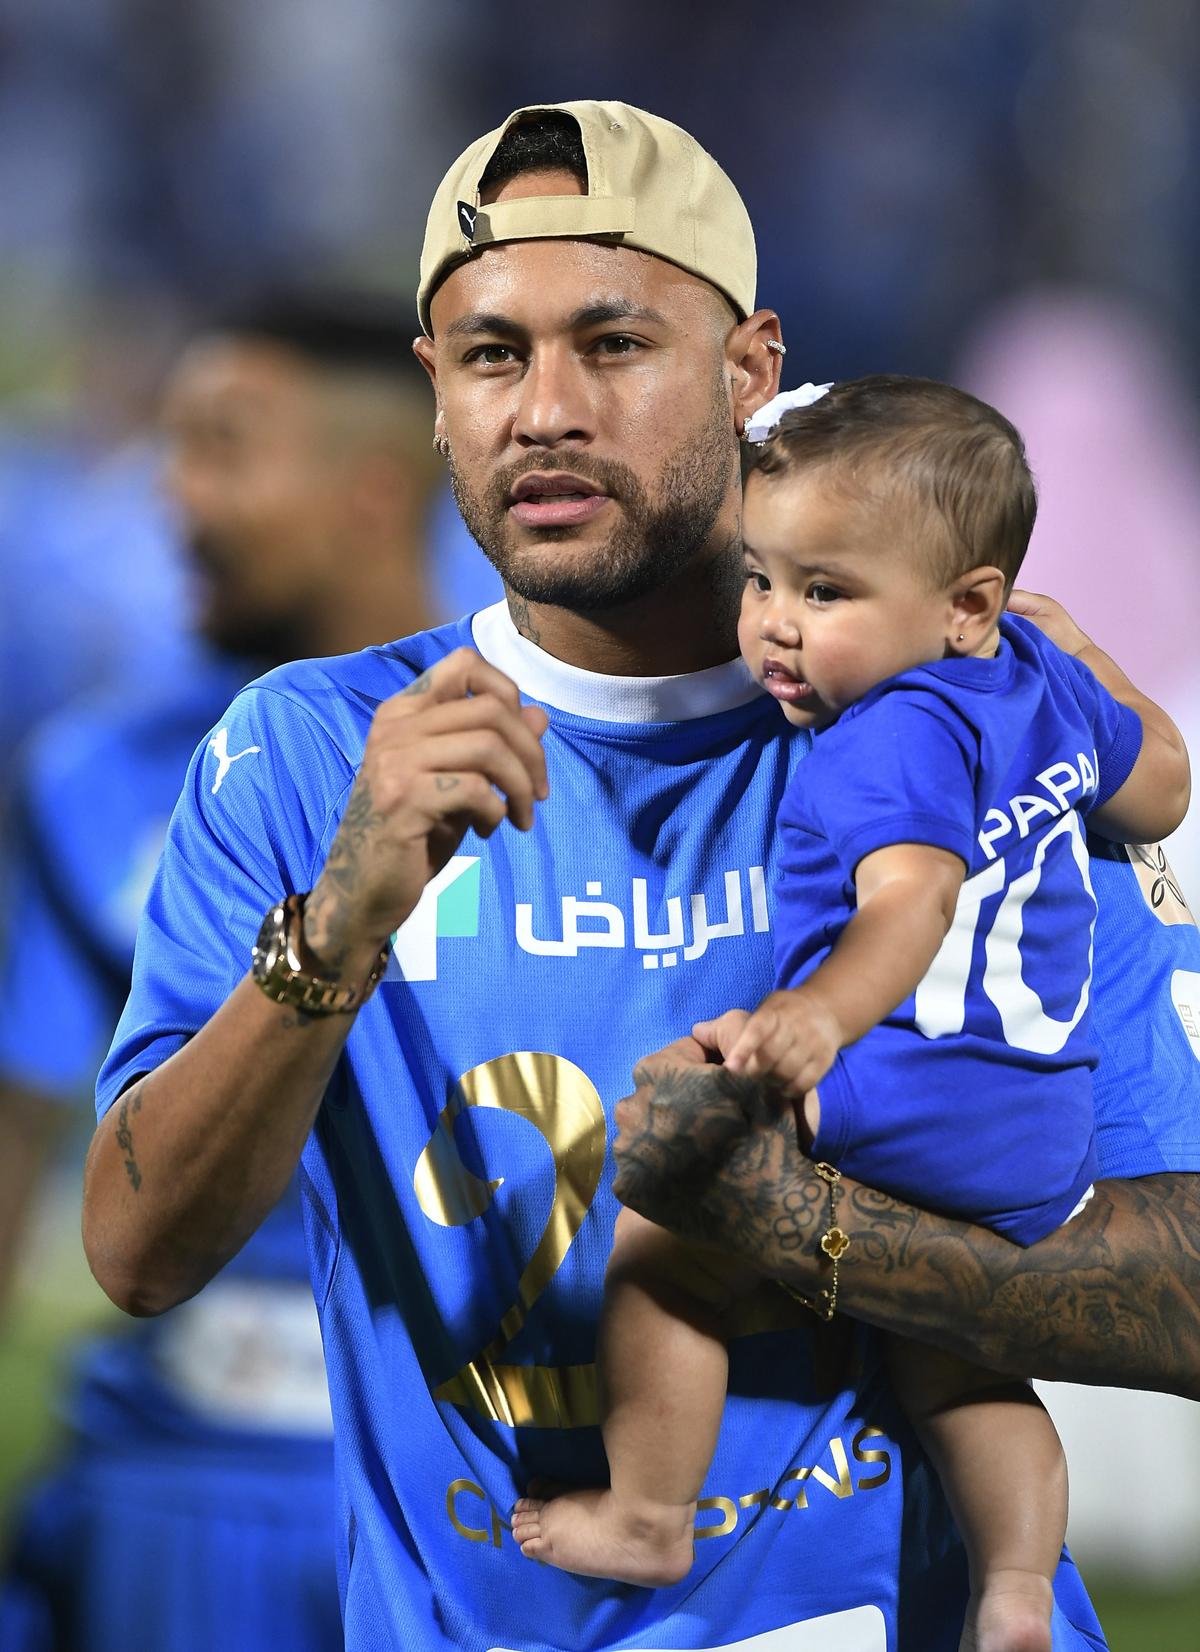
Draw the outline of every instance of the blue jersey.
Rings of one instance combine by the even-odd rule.
[[[1107,800],[1127,779],[1141,744],[1140,720],[1029,623],[1006,616],[996,657],[946,660],[907,671],[877,686],[817,740],[812,757],[798,772],[780,813],[783,875],[777,956],[780,986],[795,986],[821,965],[855,908],[855,869],[864,855],[908,841],[948,850],[964,860],[966,875],[951,930],[917,990],[839,1057],[820,1084],[821,1123],[813,1151],[856,1178],[923,1206],[974,1219],[1028,1244],[1067,1220],[1097,1174],[1091,1070],[1097,1062],[1088,1019],[1094,904],[1081,817]]]
[[[241,981],[263,912],[284,893],[311,887],[338,828],[375,707],[456,646],[472,643],[550,714],[545,744],[552,793],[530,833],[468,834],[398,934],[388,974],[358,1017],[302,1158],[313,1275],[329,1366],[343,1515],[339,1559],[349,1651],[592,1652],[602,1648],[772,1648],[774,1652],[896,1652],[902,1547],[913,1563],[905,1596],[925,1652],[957,1647],[966,1583],[944,1506],[901,1495],[916,1452],[883,1384],[874,1334],[845,1320],[819,1327],[779,1290],[765,1285],[745,1304],[719,1442],[701,1501],[696,1566],[678,1587],[651,1591],[572,1576],[523,1559],[512,1540],[508,1512],[533,1475],[596,1483],[605,1476],[594,1367],[595,1327],[616,1211],[610,1188],[611,1107],[630,1088],[632,1063],[706,1017],[765,993],[772,974],[769,897],[776,813],[792,766],[807,749],[737,665],[663,681],[598,677],[552,659],[516,634],[502,608],[384,649],[279,670],[242,695],[224,720],[232,759],[218,792],[203,749],[191,771],[140,931],[133,992],[97,1093],[102,1114],[131,1079],[174,1053]],[[1063,1572],[1058,1646],[1100,1646],[1086,1601],[1069,1571]]]
[[[1098,905],[1094,949],[1092,1034],[1100,1059],[1093,1079],[1098,1151],[1103,1175],[1126,1178],[1166,1171],[1200,1171],[1200,929],[1160,846],[1126,846],[1089,838],[1091,877]]]
[[[9,931],[0,980],[7,1013],[0,1020],[0,1074],[57,1105],[77,1106],[90,1091],[127,994],[138,919],[197,736],[245,678],[245,669],[197,651],[165,690],[100,694],[46,723],[29,746],[12,802],[12,848],[8,869]],[[70,1392],[69,1423],[76,1433],[111,1447],[118,1441],[225,1442],[233,1451],[329,1458],[329,1420],[316,1323],[312,1312],[298,1192],[295,1187],[209,1290],[177,1312],[83,1346]]]

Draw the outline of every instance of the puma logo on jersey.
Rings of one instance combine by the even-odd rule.
[[[233,764],[245,756],[258,753],[262,750],[258,745],[253,745],[231,755],[228,751],[228,727],[222,727],[208,743],[207,749],[217,757],[217,771],[211,789],[212,795],[216,794]]]

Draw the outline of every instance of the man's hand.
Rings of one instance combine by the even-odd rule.
[[[709,1065],[706,1051],[696,1039],[686,1037],[641,1060],[633,1070],[634,1093],[618,1103],[614,1114],[619,1131],[614,1147],[616,1170],[614,1189],[618,1198],[632,1209],[679,1232],[686,1231],[690,1201],[686,1188],[709,1177],[732,1139],[745,1128],[740,1110],[729,1107],[725,1098],[716,1110],[722,1122],[716,1143],[702,1140],[701,1122],[689,1101],[697,1092],[697,1078],[704,1092],[723,1070]]]
[[[472,650],[459,648],[377,709],[357,778],[323,870],[305,907],[305,943],[329,974],[368,969],[377,950],[413,910],[430,878],[444,866],[470,827],[486,839],[507,818],[521,831],[532,827],[535,803],[549,795],[541,739],[548,722],[541,708],[521,706],[516,685]]]
[[[764,1172],[764,1157],[778,1156],[780,1143],[796,1133],[789,1110],[783,1122],[757,1086],[709,1061],[706,1049],[694,1038],[684,1038],[639,1062],[634,1071],[635,1093],[618,1103],[615,1117],[620,1131],[615,1145],[617,1197],[632,1209],[689,1239],[730,1238],[726,1198],[720,1190],[735,1159],[742,1167],[740,1177],[754,1206],[753,1228],[772,1219],[767,1204],[776,1181]],[[753,1244],[743,1252],[754,1261]]]
[[[714,1021],[696,1024],[693,1035],[703,1046],[717,1050],[729,1072],[766,1080],[775,1089],[799,1100],[827,1073],[843,1043],[842,1030],[834,1014],[815,995],[802,989],[771,992],[751,1015],[732,1010]]]
[[[1060,603],[1047,596],[1014,588],[1010,594],[1007,606],[1009,611],[1030,620],[1057,646],[1069,655],[1077,655],[1091,644],[1091,640]]]

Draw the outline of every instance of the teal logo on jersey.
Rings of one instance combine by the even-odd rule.
[[[480,896],[480,869],[478,856],[455,856],[430,880],[413,912],[396,933],[393,942],[393,952],[404,979],[410,982],[437,980],[439,938],[475,937],[478,932]]]
[[[436,933],[438,937],[473,937],[478,934],[480,893],[480,866],[478,857],[464,857],[453,858],[448,866],[455,869],[453,880],[441,890],[437,900]]]

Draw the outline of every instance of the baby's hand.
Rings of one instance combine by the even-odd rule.
[[[842,1044],[841,1029],[832,1012],[811,995],[800,989],[772,992],[749,1018],[725,1053],[725,1066],[731,1071],[767,1079],[799,1100],[828,1072]]]
[[[743,1009],[731,1009],[714,1019],[694,1024],[692,1036],[705,1050],[709,1056],[724,1061],[750,1017],[750,1013]]]

